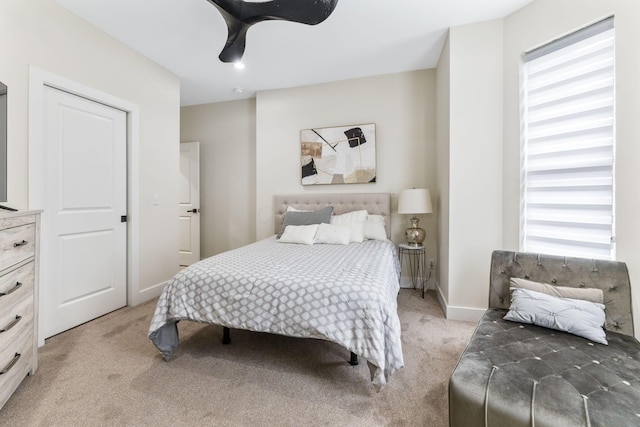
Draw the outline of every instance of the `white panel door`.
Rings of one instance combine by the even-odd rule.
[[[71,94],[47,87],[45,91],[45,164],[46,190],[43,220],[42,259],[42,312],[45,338],[49,337],[126,305],[126,223],[122,222],[121,216],[126,215],[126,168],[127,120],[125,112]]]
[[[200,260],[200,201],[199,178],[199,142],[180,143],[180,186],[179,219],[180,238],[179,243],[179,263],[181,267],[188,266]]]

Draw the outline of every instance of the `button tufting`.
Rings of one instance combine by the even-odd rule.
[[[584,283],[580,283],[579,286],[580,288],[584,288],[585,286],[585,284]]]
[[[608,388],[603,386],[603,387],[600,388],[604,391],[609,391]]]
[[[596,360],[592,360],[592,363],[596,364],[600,364],[600,362]]]
[[[556,280],[555,278],[550,281],[555,284],[557,283],[557,278]]]
[[[622,383],[628,386],[630,386],[630,382],[629,382],[625,380],[626,381],[622,381]]]
[[[526,278],[524,279],[530,279],[530,276],[528,275],[523,276]]]
[[[537,356],[535,356],[534,359],[537,360],[541,360],[541,358]]]
[[[587,344],[590,346],[594,346],[594,344],[590,342]]]
[[[581,367],[577,365],[573,365],[575,366],[573,367],[579,370],[581,369]]]
[[[523,325],[519,325],[519,328],[524,329],[524,326]]]

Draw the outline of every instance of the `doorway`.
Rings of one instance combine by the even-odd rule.
[[[126,153],[127,137],[125,112],[85,98],[50,87],[45,87],[45,125],[44,129],[46,192],[46,226],[41,237],[41,251],[49,256],[50,260],[42,271],[47,280],[47,297],[40,309],[45,321],[44,338],[49,337],[122,307],[126,305]]]
[[[35,67],[29,66],[29,209],[43,209],[41,228],[40,279],[40,294],[38,299],[40,307],[38,343],[42,347],[45,338],[56,332],[48,327],[50,311],[47,307],[47,301],[64,301],[64,305],[72,306],[74,302],[93,296],[112,293],[110,283],[118,282],[119,291],[116,305],[107,303],[109,311],[127,304],[134,305],[141,302],[145,296],[139,291],[139,169],[139,106]],[[61,242],[52,250],[53,245],[47,236],[53,235],[51,209],[47,206],[50,182],[47,174],[45,142],[47,126],[45,111],[49,89],[90,102],[97,107],[107,107],[124,115],[125,145],[119,144],[120,159],[124,148],[124,175],[119,174],[120,188],[124,188],[125,199],[121,209],[112,204],[113,215],[118,209],[116,224],[112,224],[112,230],[119,226],[124,232],[124,247],[118,256],[114,256],[114,263],[122,266],[112,279],[91,284],[88,290],[79,291],[83,269],[89,270],[89,263],[103,258],[108,251],[102,247],[102,253],[96,253],[78,270],[67,274],[73,285],[60,297],[59,290],[53,290],[51,279],[44,272],[52,270],[51,263],[59,263],[63,257],[63,272],[73,261],[75,252],[79,251],[81,237],[72,237],[74,233],[65,234],[63,251],[59,251]],[[92,202],[84,206],[76,200],[75,205],[68,199],[62,203],[71,203],[69,212],[76,210],[96,213],[109,210],[96,193],[77,187],[69,195],[78,196],[85,190]],[[103,226],[93,232],[79,231],[78,236],[86,237],[85,242],[98,246],[100,241],[106,242],[112,239],[123,241],[122,237],[106,237],[112,233]],[[79,110],[69,107],[76,117],[84,115]],[[81,171],[76,170],[67,175],[67,181],[74,181],[70,176]],[[118,222],[125,214],[127,222]],[[81,157],[79,153],[69,158]],[[124,297],[121,291],[124,283]],[[76,148],[83,150],[82,144]],[[121,130],[123,125],[115,126]],[[120,234],[115,230],[113,236]],[[121,279],[114,279],[118,274]],[[73,322],[83,322],[77,319]],[[80,163],[79,168],[85,167]]]
[[[180,187],[179,214],[179,262],[180,268],[186,267],[200,260],[200,191],[199,168],[199,142],[188,142],[180,144]]]

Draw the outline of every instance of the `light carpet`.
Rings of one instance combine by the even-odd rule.
[[[39,368],[34,376],[27,377],[0,413],[0,425],[13,426],[323,426],[448,426],[448,379],[475,327],[475,323],[446,320],[431,290],[423,300],[419,291],[402,289],[398,298],[405,366],[391,378],[390,383],[378,394],[370,381],[369,370],[364,360],[355,368],[348,364],[349,352],[338,345],[323,341],[231,330],[231,345],[221,345],[222,327],[184,321],[179,324],[181,342],[171,362],[165,362],[146,336],[156,301],[124,308],[46,340],[46,345],[39,350]]]

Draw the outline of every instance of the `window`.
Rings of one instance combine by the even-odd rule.
[[[609,18],[561,38],[525,54],[522,71],[522,141],[523,145],[521,171],[521,251],[602,259],[615,259],[614,161],[615,157],[614,94],[614,37],[613,18]]]

